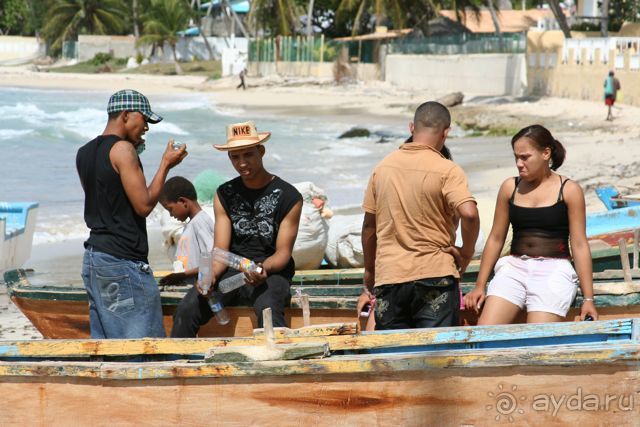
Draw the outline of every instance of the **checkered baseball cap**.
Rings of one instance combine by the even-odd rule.
[[[145,118],[148,123],[154,124],[159,122],[164,119],[160,116],[152,112],[149,101],[146,96],[134,90],[126,89],[115,93],[110,97],[107,108],[107,113],[109,113],[124,111],[140,112]]]

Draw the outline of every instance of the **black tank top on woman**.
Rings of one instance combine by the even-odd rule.
[[[147,262],[148,250],[146,223],[147,218],[137,215],[125,192],[120,176],[114,169],[109,158],[109,154],[114,144],[123,138],[113,135],[102,135],[89,142],[79,149],[76,158],[76,165],[85,193],[84,219],[91,231],[89,238],[85,243],[85,247],[92,246],[97,250],[119,258]]]
[[[523,207],[515,204],[514,199],[520,179],[515,178],[515,187],[509,202],[509,220],[513,229],[513,237],[511,245],[511,254],[517,256],[526,255],[532,257],[571,258],[568,244],[569,230],[568,208],[563,198],[563,189],[568,179],[563,182],[560,176],[561,185],[556,203],[550,206],[542,207]]]

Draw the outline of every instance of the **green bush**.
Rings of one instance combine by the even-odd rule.
[[[113,59],[113,57],[111,53],[99,52],[95,54],[95,56],[89,61],[92,65],[96,66],[99,66],[104,64],[108,62]]]

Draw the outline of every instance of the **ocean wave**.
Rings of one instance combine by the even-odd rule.
[[[204,110],[212,110],[212,105],[206,97],[199,97],[190,98],[173,101],[165,100],[161,100],[153,102],[153,108],[154,112],[179,111],[188,111],[201,109]]]
[[[217,105],[212,107],[212,109],[216,114],[227,117],[238,117],[242,115],[246,112],[243,108],[238,107],[234,107],[220,106]]]
[[[32,132],[32,130],[30,129],[0,129],[0,140],[5,140],[22,137]]]
[[[190,135],[190,133],[184,130],[177,125],[173,123],[164,120],[159,123],[153,125],[152,130],[154,134],[160,132],[165,133],[171,135],[179,135],[183,136]]]

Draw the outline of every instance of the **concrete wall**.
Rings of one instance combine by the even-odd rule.
[[[80,35],[78,42],[78,61],[86,61],[92,59],[96,53],[112,53],[114,57],[122,58],[135,57],[137,53],[134,36],[86,36]],[[209,55],[202,37],[181,37],[178,42],[176,49],[177,58],[181,61],[190,61],[194,59],[209,59]],[[211,45],[215,60],[220,60],[224,50],[230,46],[238,51],[240,55],[245,55],[245,62],[248,49],[248,41],[244,38],[230,38],[208,37],[207,39]],[[156,52],[155,58],[160,61],[173,61],[173,54],[170,46],[165,45],[163,49]],[[151,54],[151,46],[140,46],[140,50],[146,58]]]
[[[297,62],[279,61],[277,62],[250,62],[247,68],[250,74],[264,76],[275,75],[305,77],[328,78],[333,78],[334,62]],[[354,78],[365,81],[380,80],[380,73],[377,64],[354,63],[349,64]]]
[[[640,39],[614,38],[572,39],[565,44],[563,35],[549,34],[528,34],[527,69],[529,85],[528,93],[535,95],[545,95],[603,102],[604,96],[604,81],[609,71],[614,70],[621,83],[624,98],[617,102],[633,105],[640,105],[640,48]]]
[[[39,40],[35,37],[7,36],[0,36],[0,64],[9,65],[20,64],[18,63],[26,62],[40,55],[44,54],[44,44],[40,44]]]
[[[132,36],[107,36],[79,35],[78,40],[78,60],[82,62],[92,59],[98,53],[110,53],[115,57],[122,58],[135,57],[137,53],[135,45],[135,38]],[[146,56],[150,53],[150,48],[146,48],[142,46],[140,47],[142,54]]]
[[[506,95],[519,96],[525,92],[527,85],[525,54],[482,54],[460,55],[400,55],[392,54],[386,56],[385,79],[395,85],[406,88],[427,90],[437,93],[460,91],[465,94],[484,95]]]

